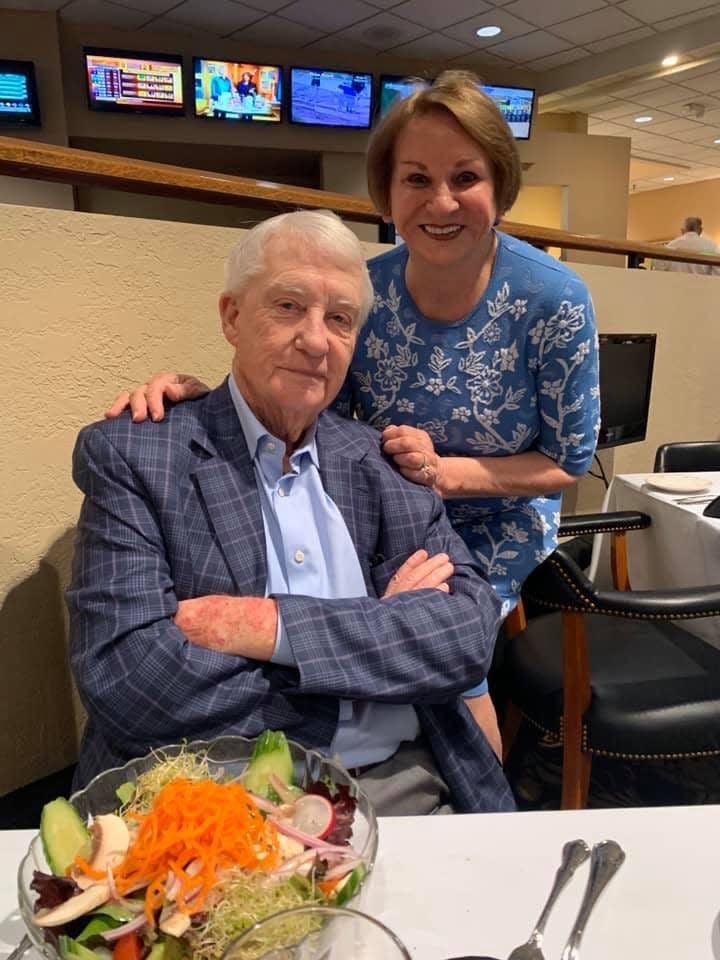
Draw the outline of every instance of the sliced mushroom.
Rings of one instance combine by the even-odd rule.
[[[62,925],[78,918],[102,905],[108,901],[110,893],[109,884],[102,882],[89,887],[81,893],[74,896],[58,906],[44,912],[39,913],[33,917],[33,922],[39,927],[52,927]]]
[[[130,844],[130,837],[127,825],[121,817],[114,814],[96,816],[90,829],[93,843],[89,863],[92,869],[106,874],[109,867],[115,866],[125,858]],[[86,889],[97,882],[90,877],[78,870],[73,870],[73,878],[81,889]]]
[[[190,927],[191,919],[189,915],[178,910],[171,912],[165,919],[160,922],[159,927],[162,932],[168,935],[178,938],[182,937]]]

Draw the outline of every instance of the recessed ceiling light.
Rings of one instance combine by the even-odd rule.
[[[670,182],[675,180],[674,176],[665,176],[667,177],[663,177],[663,180],[666,182]]]
[[[720,138],[717,138],[713,140],[714,145],[715,144],[720,144]]]
[[[501,27],[494,25],[490,25],[481,27],[476,30],[476,36],[483,38],[498,36],[502,31]]]
[[[672,54],[667,56],[660,62],[663,67],[671,67],[677,65],[679,61],[679,56],[676,54]]]
[[[649,115],[642,115],[634,118],[634,122],[639,123],[646,123],[652,121],[653,117]]]

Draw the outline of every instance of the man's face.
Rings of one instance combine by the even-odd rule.
[[[274,237],[266,243],[263,270],[237,295],[223,294],[220,299],[220,310],[225,336],[235,349],[233,372],[244,397],[259,420],[274,433],[285,428],[307,427],[332,401],[343,384],[356,343],[361,309],[362,276],[359,267],[330,262],[328,256],[296,238]]]

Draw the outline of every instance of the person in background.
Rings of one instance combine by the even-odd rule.
[[[501,217],[513,206],[520,187],[520,161],[514,137],[495,102],[479,90],[477,76],[461,71],[448,71],[394,105],[371,135],[367,158],[369,194],[386,221],[393,222],[404,243],[368,262],[375,295],[368,323],[359,337],[347,382],[335,406],[346,415],[357,417],[381,431],[383,447],[406,478],[432,489],[445,500],[451,523],[470,549],[509,612],[516,603],[524,579],[556,546],[562,491],[572,486],[591,466],[600,422],[597,336],[592,302],[585,283],[566,265],[497,229]],[[130,393],[121,393],[106,414],[114,417],[129,404],[135,420],[163,417],[163,394],[175,401],[200,395],[207,388],[194,377],[163,372]],[[498,755],[502,745],[493,706],[485,683],[467,692],[468,706]]]
[[[80,432],[73,459],[73,477],[84,494],[68,599],[71,618],[71,664],[88,716],[78,768],[79,782],[161,745],[231,733],[254,737],[267,727],[282,730],[302,744],[337,756],[357,776],[381,815],[514,809],[513,799],[498,762],[461,699],[462,690],[486,676],[500,617],[500,603],[460,538],[453,532],[440,499],[424,487],[406,481],[383,455],[377,431],[327,411],[344,381],[373,293],[360,241],[334,214],[304,211],[276,216],[245,234],[230,254],[219,309],[224,335],[234,349],[231,372],[223,384],[195,403],[176,405],[161,424],[132,425],[128,416],[92,425]]]
[[[683,223],[681,235],[665,244],[668,249],[703,255],[720,256],[720,247],[710,238],[703,235],[703,227],[701,218],[692,216],[686,218]],[[655,259],[653,263],[653,270],[657,270],[669,272],[683,272],[698,275],[720,275],[720,269],[709,264],[674,261]]]
[[[216,64],[216,71],[212,76],[210,88],[210,96],[213,114],[220,117],[226,117],[226,111],[223,107],[227,99],[226,95],[232,93],[232,84],[227,72],[227,65],[223,63]]]
[[[250,96],[254,99],[258,94],[257,84],[253,81],[251,73],[245,72],[241,75],[241,79],[236,85],[236,91],[239,97],[243,98]]]

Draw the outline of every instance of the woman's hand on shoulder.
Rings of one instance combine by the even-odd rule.
[[[193,376],[169,371],[162,371],[155,374],[146,382],[136,387],[131,391],[124,391],[118,395],[104,414],[106,418],[117,418],[125,409],[130,408],[133,422],[142,422],[149,417],[154,421],[163,420],[165,412],[164,403],[165,399],[174,402],[198,398],[209,392],[210,387]]]
[[[385,453],[392,457],[401,474],[411,481],[434,488],[439,493],[441,485],[442,459],[435,451],[433,440],[425,430],[405,425],[398,426],[392,425],[384,429],[382,435],[382,446]]]

